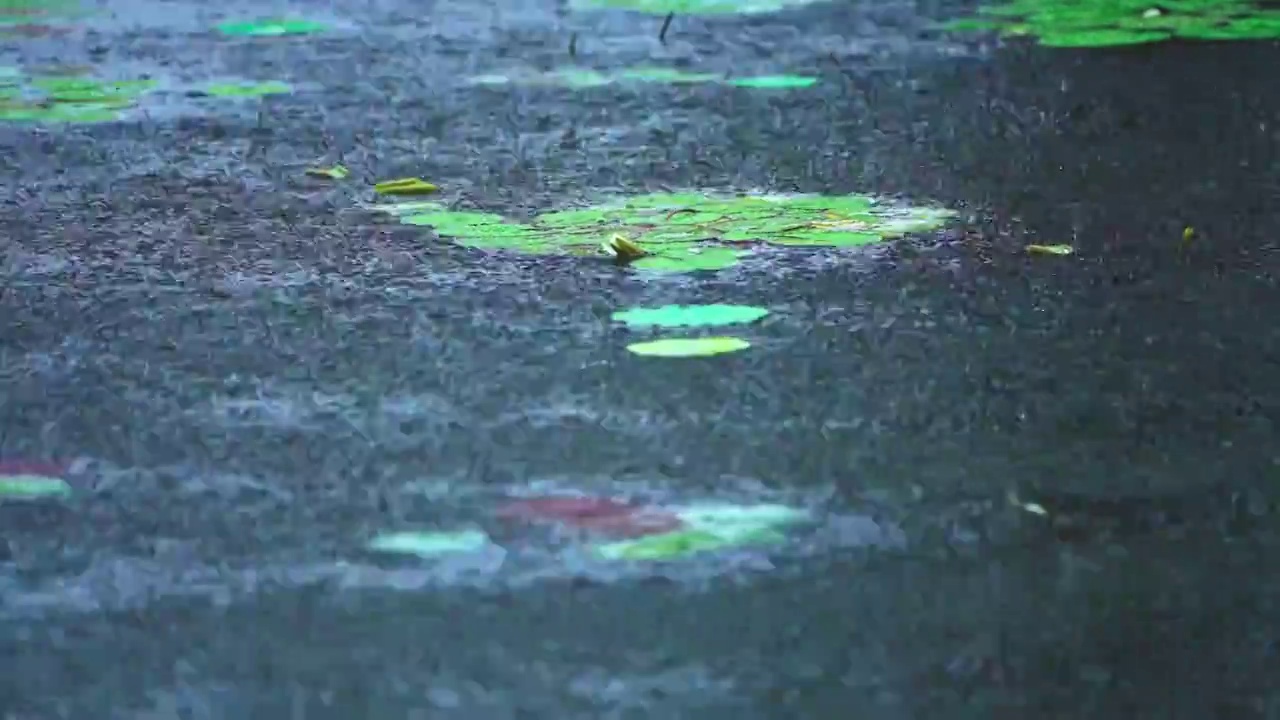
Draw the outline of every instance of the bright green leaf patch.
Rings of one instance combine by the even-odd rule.
[[[650,561],[674,559],[696,554],[747,545],[779,544],[786,540],[786,535],[766,528],[757,528],[733,538],[722,534],[697,530],[688,530],[649,536],[633,540],[602,544],[594,550],[604,558],[615,560],[627,560]]]
[[[706,357],[736,352],[750,347],[750,343],[740,338],[719,336],[715,337],[685,338],[667,338],[645,342],[634,343],[627,346],[627,350],[640,356],[671,358]]]
[[[717,326],[753,322],[762,318],[768,314],[768,310],[759,307],[719,304],[707,305],[670,305],[654,308],[638,308],[613,313],[612,319],[632,327],[694,327]]]
[[[1158,42],[1174,38],[1215,40],[1280,39],[1280,11],[1266,3],[1247,0],[1166,0],[1162,2],[1143,0],[1012,0],[1006,3],[982,7],[977,18],[961,18],[943,24],[942,28],[953,31],[997,31],[1007,36],[1034,35],[1042,45],[1061,48],[1110,47]]]
[[[728,77],[719,74],[690,72],[668,68],[644,66],[612,72],[604,72],[573,68],[548,71],[519,70],[503,74],[488,74],[470,78],[473,84],[492,86],[516,85],[533,86],[565,87],[579,89],[630,83],[650,83],[680,85],[719,83],[745,88],[782,90],[812,87],[818,83],[818,77],[791,75],[779,75]]]
[[[478,531],[462,531],[460,532],[397,532],[380,535],[371,540],[368,546],[370,550],[382,552],[412,555],[423,558],[431,558],[481,550],[489,544],[489,539],[485,533]]]
[[[23,500],[54,496],[66,496],[71,494],[71,486],[61,478],[41,475],[27,474],[11,474],[9,475],[0,475],[0,501],[7,500]]]
[[[221,23],[217,26],[218,32],[230,36],[253,37],[267,37],[308,34],[323,32],[329,28],[322,23],[299,19],[276,18],[251,21]]]
[[[806,511],[788,506],[776,504],[743,505],[725,504],[698,504],[682,507],[671,508],[672,512],[690,527],[707,531],[731,534],[745,529],[792,525],[806,521],[811,517]]]
[[[213,97],[236,98],[252,98],[275,94],[287,94],[293,92],[293,87],[287,83],[276,81],[266,82],[218,83],[207,85],[202,90],[205,94]]]
[[[529,253],[609,257],[602,248],[621,237],[646,253],[627,266],[637,271],[662,273],[732,268],[757,245],[841,247],[856,247],[912,233],[932,231],[949,222],[955,213],[944,209],[903,205],[865,196],[767,195],[715,195],[686,192],[642,195],[592,207],[547,212],[523,223],[507,220],[497,214],[450,210],[432,203],[407,211],[407,204],[372,206],[368,209],[397,217],[400,223],[432,227],[438,235],[468,247]]]

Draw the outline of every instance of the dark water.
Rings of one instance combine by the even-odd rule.
[[[750,19],[677,19],[664,46],[655,37],[661,18],[556,13],[550,5],[382,3],[295,8],[341,24],[336,38],[249,43],[189,34],[215,22],[214,11],[173,3],[110,6],[92,32],[11,46],[9,64],[89,61],[177,84],[211,76],[291,80],[295,95],[188,116],[189,107],[153,108],[150,121],[44,130],[1,127],[5,278],[0,300],[0,451],[6,457],[78,458],[71,502],[0,507],[7,552],[0,561],[0,648],[15,661],[0,682],[0,707],[12,717],[710,718],[1270,717],[1277,712],[1271,504],[1280,340],[1272,319],[1279,187],[1273,43],[1164,45],[1122,50],[1054,51],[935,38],[911,5],[824,4]],[[591,263],[479,256],[351,211],[366,180],[415,174],[440,183],[448,201],[518,216],[602,194],[676,188],[889,194],[961,209],[962,225],[870,253],[786,252],[718,274],[646,282]],[[785,547],[625,568],[507,534],[505,552],[438,563],[382,563],[359,550],[381,529],[482,522],[505,493],[566,491],[634,496],[657,502],[769,500],[809,507],[818,520]],[[814,89],[775,95],[721,87],[475,90],[460,79],[516,65],[562,64],[574,31],[579,63],[602,67],[681,60],[698,69],[820,74]],[[631,356],[607,314],[621,306],[736,301],[769,307],[771,318],[747,331],[752,350],[711,360],[664,362]],[[347,163],[358,181],[321,189],[298,178],[317,159]],[[1047,521],[1008,505],[1010,487],[1051,510]],[[1068,258],[1026,256],[1027,242],[1074,244]]]

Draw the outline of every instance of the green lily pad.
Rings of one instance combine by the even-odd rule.
[[[288,83],[277,81],[270,81],[266,82],[224,83],[211,84],[204,87],[203,92],[209,96],[218,97],[241,97],[245,98],[258,97],[274,94],[287,94],[293,92],[293,87]]]
[[[53,496],[69,496],[72,491],[70,485],[62,478],[39,475],[23,474],[0,475],[0,501],[34,499]]]
[[[1038,39],[1040,44],[1048,47],[1067,48],[1110,47],[1143,44],[1164,41],[1171,37],[1171,33],[1160,31],[1147,31],[1103,28],[1084,30],[1055,32],[1040,35]]]
[[[640,356],[672,358],[706,357],[739,351],[750,347],[750,343],[742,338],[719,336],[694,338],[667,338],[651,341],[634,343],[627,346],[627,350]]]
[[[431,558],[447,555],[478,551],[489,545],[489,538],[485,533],[478,531],[462,531],[460,532],[398,532],[379,535],[369,542],[368,548],[374,551],[412,555],[423,558]]]
[[[812,77],[788,75],[765,75],[767,76],[745,77],[728,80],[729,84],[737,87],[765,89],[782,89],[807,88],[817,84],[818,78]]]
[[[1234,19],[1220,25],[1182,28],[1178,31],[1179,36],[1202,40],[1232,40],[1273,39],[1280,38],[1280,16],[1274,15],[1260,17]]]
[[[641,258],[631,263],[631,267],[638,270],[662,273],[684,273],[700,271],[714,271],[727,269],[736,265],[741,257],[750,253],[729,248],[700,246],[698,247],[679,247],[662,250]]]
[[[670,305],[654,308],[638,308],[612,313],[612,319],[632,327],[693,327],[716,326],[753,322],[762,318],[768,314],[768,309],[750,306],[719,304],[707,305]]]
[[[745,529],[786,526],[808,521],[811,517],[809,513],[801,509],[778,504],[739,505],[733,504],[712,504],[708,503],[671,508],[672,512],[688,526],[702,531],[723,533],[731,535],[741,532]]]
[[[222,23],[217,26],[218,31],[224,35],[235,36],[261,37],[266,36],[278,36],[320,33],[329,28],[323,23],[297,19],[265,19],[255,21]]]
[[[595,547],[595,551],[605,558],[617,560],[656,560],[673,559],[695,554],[746,545],[776,544],[784,542],[786,538],[783,534],[767,528],[755,528],[750,531],[729,535],[698,530],[690,530],[647,536],[640,539],[602,544]]]

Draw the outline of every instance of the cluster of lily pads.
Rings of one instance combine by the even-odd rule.
[[[1200,40],[1280,39],[1280,9],[1250,0],[1056,0],[1012,0],[1008,3],[980,7],[978,16],[953,20],[943,27],[958,31],[996,31],[1011,37],[1024,36],[1033,37],[1042,45],[1053,47],[1095,47],[1129,45],[1164,41],[1176,38]]]
[[[655,561],[677,559],[695,554],[741,547],[782,543],[786,539],[785,528],[806,522],[811,516],[803,510],[776,504],[739,505],[706,503],[669,507],[645,506],[604,498],[566,496],[520,499],[497,509],[496,516],[501,519],[554,526],[599,538],[589,548],[599,558],[608,560]],[[486,532],[472,528],[459,531],[400,531],[376,536],[368,545],[370,550],[428,558],[481,552],[494,544]]]
[[[769,314],[767,309],[751,306],[723,304],[700,305],[668,305],[655,308],[635,308],[614,313],[612,319],[634,330],[657,329],[711,327],[753,323]],[[731,336],[669,337],[629,344],[627,350],[638,355],[656,357],[702,357],[738,351],[750,347],[750,342],[743,338]]]
[[[701,193],[656,193],[591,207],[544,213],[527,222],[513,221],[493,213],[452,210],[434,202],[407,202],[370,205],[368,209],[394,216],[403,224],[433,227],[437,234],[467,247],[541,255],[598,256],[621,235],[643,252],[628,264],[641,271],[680,272],[729,269],[760,245],[847,247],[868,245],[911,233],[937,229],[955,214],[944,209],[903,205],[861,195],[837,196],[763,194],[757,195],[712,195]]]
[[[490,86],[518,85],[564,87],[578,89],[630,83],[656,83],[677,85],[719,83],[737,87],[763,89],[787,89],[811,87],[819,81],[816,77],[793,75],[773,75],[734,77],[713,73],[698,73],[658,67],[639,67],[613,72],[606,72],[576,68],[565,68],[547,71],[519,70],[506,73],[481,75],[471,79],[472,84]]]
[[[86,74],[30,75],[18,68],[0,66],[0,121],[48,123],[93,123],[120,120],[147,96],[160,90],[160,85],[153,79],[118,80],[95,78]],[[244,98],[292,92],[291,86],[281,82],[214,82],[195,86],[186,91],[186,96],[205,96],[219,98]]]
[[[606,498],[564,497],[514,499],[495,510],[494,516],[502,520],[555,525],[599,539],[590,549],[600,558],[611,560],[662,560],[746,545],[776,544],[785,540],[784,528],[805,522],[810,516],[803,510],[775,504],[744,505],[702,504],[668,507],[645,506]],[[423,558],[478,552],[493,544],[488,534],[478,528],[455,531],[404,531],[379,534],[366,545],[371,551],[412,555]],[[44,462],[0,461],[0,502],[64,499],[72,495],[72,489],[63,476],[69,471],[64,464]]]

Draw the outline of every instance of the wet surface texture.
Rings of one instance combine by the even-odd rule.
[[[78,97],[52,121],[5,94],[0,155],[0,468],[63,461],[71,495],[0,501],[1,718],[948,718],[1265,718],[1279,713],[1274,502],[1280,335],[1276,329],[1280,100],[1268,71],[1280,58],[1275,41],[1152,44],[1118,49],[1056,49],[937,31],[935,22],[972,8],[873,2],[820,3],[753,15],[675,16],[660,42],[663,17],[522,1],[293,4],[110,2],[2,42],[5,77],[96,76],[99,85],[43,85]],[[866,195],[958,213],[940,229],[859,247],[763,247],[721,272],[648,275],[603,258],[488,253],[368,210],[375,181],[417,176],[440,186],[426,201],[518,220],[654,192]],[[658,561],[606,558],[599,546],[678,526],[677,510],[707,503],[780,504],[805,516],[776,534]],[[589,87],[474,82],[573,67],[607,74],[652,65],[726,78],[794,74],[819,78],[811,87],[741,87],[729,82],[621,82]],[[761,306],[769,315],[726,329],[630,329],[610,316],[626,309],[695,303]],[[375,535],[397,531],[486,532],[490,542],[436,558],[369,552]],[[716,334],[743,338],[751,347],[711,358],[640,357],[626,348],[641,340]],[[275,16],[323,22],[325,32],[247,37],[217,32],[217,24]],[[638,519],[611,505],[537,501],[560,496],[607,498],[652,509]],[[106,113],[119,121],[63,124],[67,113]],[[341,163],[351,176],[331,181],[305,171]],[[1072,246],[1072,255],[1028,254],[1027,244]],[[288,83],[262,98],[241,83]]]

